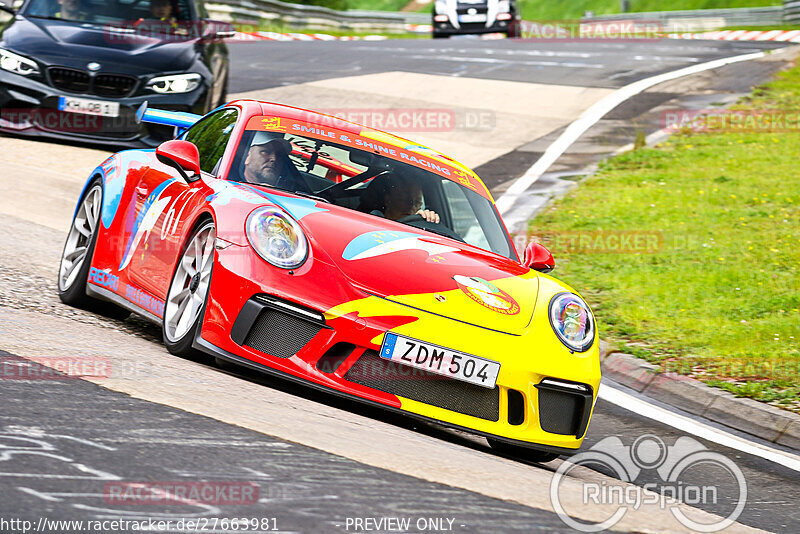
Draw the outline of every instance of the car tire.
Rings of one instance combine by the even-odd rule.
[[[178,262],[175,267],[165,303],[162,325],[162,336],[166,347],[170,353],[183,357],[194,356],[197,352],[193,347],[193,343],[202,322],[213,268],[214,246],[216,238],[214,221],[210,219],[204,219],[195,228],[182,247]]]
[[[511,444],[491,438],[487,438],[488,443],[492,449],[498,452],[514,456],[518,458],[523,459],[537,463],[546,463],[557,459],[560,455],[556,453],[541,451],[521,446]]]
[[[58,296],[64,304],[98,313],[111,318],[122,320],[129,316],[130,312],[111,303],[95,299],[87,295],[87,282],[98,233],[102,208],[103,188],[100,179],[94,179],[82,197],[72,221],[62,253],[58,274],[57,284]]]
[[[438,33],[434,32],[432,36],[434,40],[435,39],[445,39],[449,37],[449,35],[445,34]]]

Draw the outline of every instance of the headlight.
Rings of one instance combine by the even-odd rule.
[[[7,71],[26,76],[39,73],[39,68],[36,62],[24,57],[3,49],[0,49],[0,68]]]
[[[246,223],[246,231],[249,242],[256,252],[265,260],[275,266],[286,269],[295,269],[305,262],[308,252],[308,244],[302,228],[290,217],[278,208],[263,207],[255,209],[248,217]]]
[[[165,94],[174,94],[190,92],[199,86],[201,79],[201,75],[194,73],[189,74],[183,74],[163,76],[156,77],[152,79],[147,83],[147,87],[158,93]]]
[[[592,346],[595,334],[594,320],[587,304],[579,297],[571,293],[559,293],[550,300],[549,315],[551,325],[558,338],[571,350],[577,352],[585,352]]]

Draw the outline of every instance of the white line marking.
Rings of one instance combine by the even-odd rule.
[[[568,62],[546,61],[519,60],[495,58],[473,57],[456,56],[452,57],[433,56],[423,55],[411,55],[407,58],[418,60],[445,61],[479,63],[514,65],[539,66],[570,68],[590,68],[601,69],[606,67],[602,64],[594,63]]]
[[[562,133],[558,139],[548,147],[542,157],[497,200],[496,204],[501,214],[507,212],[513,205],[516,199],[523,193],[586,131],[612,109],[624,101],[650,87],[670,80],[737,62],[760,58],[766,55],[762,52],[742,55],[726,58],[688,67],[641,80],[623,87],[599,101],[588,109]],[[611,403],[638,414],[727,447],[756,456],[800,472],[800,457],[750,441],[664,409],[612,387],[605,383],[599,392],[599,397]]]
[[[795,455],[759,444],[718,429],[657,406],[613,387],[604,382],[599,390],[598,397],[604,400],[637,414],[726,447],[740,451],[750,455],[756,456],[796,471],[800,472],[800,457]]]
[[[560,137],[549,146],[545,152],[528,171],[511,185],[508,189],[496,202],[498,210],[502,215],[510,210],[519,196],[525,192],[532,184],[537,181],[559,157],[592,126],[619,104],[651,87],[664,82],[685,76],[721,67],[728,64],[760,58],[765,56],[765,52],[758,52],[725,58],[683,68],[637,81],[619,89],[597,102],[585,111],[580,117],[570,124]]]

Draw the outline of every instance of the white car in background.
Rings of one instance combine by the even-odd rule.
[[[503,33],[510,37],[519,37],[521,18],[514,0],[437,0],[434,6],[432,23],[433,27],[433,38],[445,38],[452,35],[463,34]]]

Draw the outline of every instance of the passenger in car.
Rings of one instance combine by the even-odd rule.
[[[362,195],[359,210],[397,221],[417,214],[427,221],[433,223],[440,223],[440,216],[433,210],[422,209],[423,197],[421,186],[414,180],[394,173],[390,173],[374,178]]]
[[[58,2],[60,7],[59,11],[55,13],[55,17],[61,19],[68,20],[87,21],[92,19],[93,15],[84,10],[82,5],[84,1],[80,0],[59,0]]]
[[[151,0],[150,7],[151,14],[153,18],[172,25],[176,25],[177,21],[173,15],[173,8],[171,0]]]

